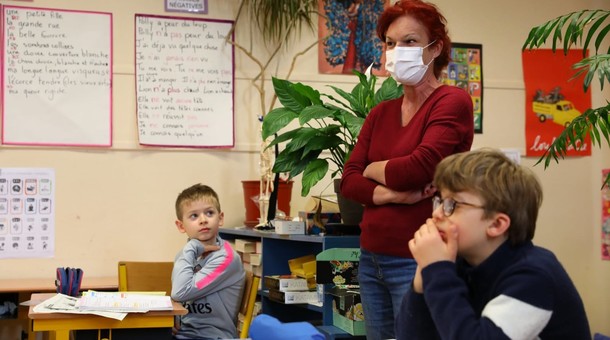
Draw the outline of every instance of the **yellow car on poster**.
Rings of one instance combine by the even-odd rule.
[[[561,100],[554,103],[547,103],[534,101],[532,104],[532,109],[537,116],[540,122],[544,122],[547,120],[551,120],[555,123],[566,127],[572,120],[581,115],[581,112],[575,109],[573,104],[569,101],[565,100]]]

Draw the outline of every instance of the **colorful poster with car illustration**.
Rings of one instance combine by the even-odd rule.
[[[608,184],[604,184],[602,191],[602,202],[601,239],[601,256],[602,260],[610,260],[610,188]],[[603,169],[602,172],[602,183],[604,183],[607,177],[610,173],[610,169]]]
[[[575,70],[571,66],[583,58],[583,50],[573,49],[566,55],[559,49],[554,53],[549,48],[530,51],[523,51],[522,57],[525,87],[525,98],[526,156],[542,156],[557,136],[562,133],[567,125],[591,106],[591,91],[584,93],[583,88],[583,77],[573,78]],[[591,154],[591,143],[588,136],[584,143],[577,148],[572,147],[568,148],[567,156],[587,156]]]
[[[468,92],[472,99],[474,112],[474,129],[475,133],[482,133],[483,101],[483,86],[482,63],[482,44],[477,44],[457,43],[453,42],[451,45],[451,60],[441,76],[441,81],[445,84],[459,87]]]

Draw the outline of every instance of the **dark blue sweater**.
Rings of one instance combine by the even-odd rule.
[[[510,246],[509,242],[505,242],[487,259],[477,267],[472,267],[459,257],[455,264],[448,261],[433,263],[422,270],[424,294],[418,294],[411,290],[406,294],[395,323],[396,340],[417,339],[567,339],[573,340],[592,339],[582,300],[568,275],[553,253],[530,242],[517,247]]]

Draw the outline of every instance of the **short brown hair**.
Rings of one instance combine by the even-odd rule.
[[[446,26],[446,20],[437,7],[433,4],[419,0],[401,0],[396,2],[393,6],[386,8],[379,18],[377,26],[377,35],[384,44],[386,40],[386,33],[391,23],[400,17],[408,15],[414,18],[426,27],[429,38],[429,42],[435,41],[435,44],[442,42],[443,47],[438,57],[434,58],[434,74],[437,78],[440,77],[442,71],[448,64],[450,60],[450,55],[451,43]]]
[[[215,206],[215,208],[221,213],[220,201],[218,196],[216,192],[210,187],[206,185],[200,184],[196,184],[183,190],[178,196],[176,200],[175,205],[176,215],[179,220],[182,220],[182,209],[184,204],[198,200],[204,200],[208,201]]]
[[[534,237],[538,212],[542,202],[542,188],[535,174],[529,169],[515,163],[499,150],[486,148],[473,151],[460,153],[449,156],[442,160],[437,166],[433,182],[439,191],[446,190],[454,193],[467,192],[480,196],[483,200],[486,218],[490,218],[494,212],[501,212],[510,216],[511,222],[508,232],[509,239],[513,245],[520,244]]]

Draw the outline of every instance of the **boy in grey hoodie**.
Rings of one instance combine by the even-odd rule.
[[[172,274],[172,299],[181,302],[188,311],[186,315],[177,318],[174,335],[175,339],[218,339],[237,338],[236,322],[244,283],[245,273],[239,256],[229,243],[221,239],[218,234],[219,228],[224,222],[224,214],[221,210],[218,196],[214,190],[206,185],[196,184],[184,190],[177,198],[175,205],[177,219],[175,223],[179,232],[184,233],[188,236],[188,242],[176,256]]]

